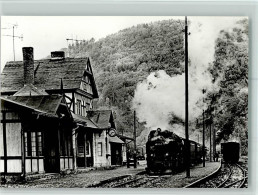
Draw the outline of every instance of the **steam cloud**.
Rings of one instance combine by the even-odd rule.
[[[152,72],[145,81],[138,83],[133,101],[133,107],[136,111],[139,122],[146,122],[145,127],[150,130],[159,127],[163,129],[169,129],[180,135],[184,135],[183,131],[184,129],[182,125],[176,124],[169,124],[169,121],[172,119],[173,115],[178,117],[184,120],[185,116],[185,87],[184,74],[171,77],[163,70]],[[236,17],[189,17],[190,24],[189,29],[190,34],[189,39],[189,58],[190,62],[189,67],[189,119],[192,120],[201,114],[202,110],[205,105],[201,105],[203,96],[202,91],[203,88],[212,91],[216,90],[217,84],[212,84],[212,79],[207,69],[210,66],[214,59],[215,47],[215,41],[221,30],[227,30],[236,26],[236,21],[240,19]]]

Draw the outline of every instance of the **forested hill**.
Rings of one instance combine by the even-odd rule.
[[[113,109],[118,131],[132,137],[133,125],[133,118],[132,101],[137,83],[146,79],[149,74],[156,70],[165,70],[168,75],[173,76],[184,73],[184,34],[182,31],[182,26],[178,21],[166,20],[147,24],[143,24],[122,30],[97,41],[93,39],[70,45],[68,50],[70,57],[90,57],[100,97],[97,103],[98,108]],[[217,134],[217,141],[224,140],[235,137],[240,137],[241,145],[246,147],[244,153],[247,153],[247,142],[248,138],[247,123],[248,75],[248,20],[245,19],[238,22],[234,28],[221,31],[215,41],[215,46],[214,61],[210,63],[209,71],[214,81],[219,89],[217,92],[210,91],[206,94],[208,100],[214,95],[218,98],[213,105],[216,109],[216,115],[213,121],[214,128]],[[202,132],[202,128],[192,124],[190,128],[193,131],[198,131]],[[143,124],[139,124],[137,128],[139,135],[144,128]],[[180,121],[173,118],[171,122],[180,124]],[[208,141],[209,132],[206,135]],[[201,121],[202,116],[198,117]]]
[[[117,125],[117,129],[121,132],[122,130],[126,134],[131,135],[133,124],[133,112],[131,109],[131,103],[137,83],[145,79],[152,72],[156,70],[165,70],[170,75],[181,74],[183,70],[182,62],[184,62],[184,51],[183,47],[184,39],[181,25],[177,21],[169,20],[156,22],[153,23],[137,25],[120,31],[97,41],[93,39],[75,43],[74,45],[69,45],[69,57],[82,57],[89,56],[94,70],[94,74],[100,96],[98,103],[98,107],[112,108],[115,112]]]

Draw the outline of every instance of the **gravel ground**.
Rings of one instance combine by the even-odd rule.
[[[186,173],[184,172],[171,176],[161,177],[159,181],[155,180],[154,181],[153,183],[148,183],[148,185],[143,187],[156,188],[182,188],[187,185],[194,182],[199,179],[213,172],[220,166],[220,162],[208,162],[207,161],[205,169],[201,164],[197,166],[196,166],[190,170],[190,178],[186,178]]]
[[[129,168],[123,167],[119,167],[115,169],[109,170],[94,170],[86,173],[70,174],[62,177],[51,179],[42,179],[36,180],[22,184],[9,184],[1,185],[1,187],[12,188],[85,188],[93,184],[99,183],[101,181],[114,177],[116,177],[124,175],[130,175],[130,174],[134,175],[145,170],[145,166],[138,166],[137,169],[132,168],[134,167]]]
[[[1,187],[18,188],[85,188],[93,184],[96,184],[104,180],[124,175],[134,175],[141,172],[145,170],[145,166],[138,166],[137,169],[132,168],[121,167],[111,170],[95,170],[85,173],[71,174],[63,177],[52,179],[41,179],[30,182],[23,184],[9,184],[1,185]],[[197,166],[193,169],[191,169],[191,178],[185,178],[185,172],[179,173],[175,175],[162,177],[157,181],[153,183],[148,183],[143,187],[166,188],[181,188],[214,171],[219,167],[219,163],[211,163],[207,162],[205,168],[202,167],[202,164]]]

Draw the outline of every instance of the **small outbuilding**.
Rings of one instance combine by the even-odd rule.
[[[1,164],[0,170],[2,176],[19,174],[25,176],[31,173],[54,173],[67,168],[72,169],[74,165],[73,159],[72,140],[72,136],[73,120],[68,108],[63,97],[59,95],[39,95],[35,96],[19,96],[1,97],[1,130],[0,134],[1,144],[0,148]]]

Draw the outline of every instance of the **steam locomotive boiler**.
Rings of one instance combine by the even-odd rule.
[[[147,161],[147,166],[146,171],[150,174],[169,174],[174,173],[185,170],[185,154],[186,156],[185,140],[172,132],[167,130],[163,131],[159,128],[150,132],[146,145]],[[190,161],[191,165],[193,165],[201,162],[202,158],[202,145],[199,144],[193,141],[189,140],[190,144]]]

